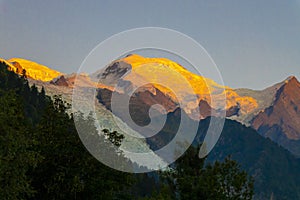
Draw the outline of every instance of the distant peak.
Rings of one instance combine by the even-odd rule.
[[[299,83],[296,77],[294,76],[289,76],[284,82],[286,83],[284,84],[293,83]]]
[[[296,78],[295,76],[290,76],[283,82],[282,83],[280,88],[278,89],[275,97],[277,98],[275,99],[280,99],[281,94],[294,96],[299,94],[300,84]]]

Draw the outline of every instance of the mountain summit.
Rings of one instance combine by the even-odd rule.
[[[247,89],[241,89],[235,90],[241,95],[246,95],[251,96],[257,100],[259,107],[252,112],[248,114],[246,117],[237,119],[239,121],[251,126],[255,129],[262,135],[269,138],[282,146],[287,149],[295,155],[300,157],[300,84],[295,76],[290,76],[285,80],[270,87],[260,91],[256,91]]]
[[[281,87],[277,90],[273,104],[269,107],[259,113],[253,120],[252,124],[254,128],[259,130],[263,132],[263,134],[272,138],[276,137],[277,139],[282,134],[289,139],[294,140],[300,140],[300,121],[299,123],[300,115],[300,84],[296,78],[296,77],[292,76],[285,80]],[[276,129],[278,131],[271,131],[272,129]]]

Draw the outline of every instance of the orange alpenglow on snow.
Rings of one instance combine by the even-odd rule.
[[[251,111],[258,106],[256,101],[254,98],[246,96],[240,96],[232,89],[228,87],[219,84],[208,78],[192,73],[177,63],[170,60],[166,58],[146,58],[136,54],[132,54],[124,58],[118,59],[131,65],[134,76],[129,75],[127,79],[135,82],[139,82],[139,79],[145,81],[155,83],[152,85],[154,85],[164,93],[169,95],[171,98],[177,98],[181,100],[185,101],[184,97],[188,96],[186,88],[187,84],[182,84],[181,79],[187,82],[191,88],[194,93],[199,97],[198,101],[199,103],[201,99],[207,101],[208,103],[212,103],[212,97],[215,104],[210,106],[214,107],[218,107],[218,101],[221,102],[226,96],[226,108],[229,108],[238,104],[241,108],[241,112],[246,113]],[[164,77],[166,84],[171,89],[161,86],[161,84],[154,84],[162,82],[162,77]],[[180,91],[177,93],[177,97],[174,97],[174,95],[170,89]],[[190,105],[193,107],[198,105]]]
[[[27,60],[19,58],[12,58],[7,61],[1,59],[1,61],[5,62],[9,66],[9,70],[16,72],[14,73],[22,74],[22,73],[25,68],[26,72],[26,76],[33,79],[43,81],[45,82],[50,81],[55,78],[61,75],[62,75],[62,73],[55,70],[49,68],[45,66],[32,61]]]

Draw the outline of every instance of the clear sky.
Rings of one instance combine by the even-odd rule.
[[[76,72],[82,61],[93,48],[100,42],[112,35],[128,29],[149,26],[155,26],[169,28],[185,33],[200,43],[210,54],[218,66],[226,85],[233,87],[246,87],[256,89],[261,89],[283,80],[289,76],[294,74],[299,80],[300,76],[300,0],[259,0],[249,1],[243,0],[213,1],[176,1],[172,0],[130,1],[110,1],[88,0],[84,1],[38,0],[0,0],[0,57],[7,59],[14,57],[20,57],[33,60],[50,67],[66,73]]]

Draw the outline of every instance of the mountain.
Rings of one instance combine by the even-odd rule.
[[[269,107],[262,111],[254,118],[252,122],[252,126],[256,129],[264,128],[266,129],[270,129],[274,126],[276,126],[284,132],[287,138],[293,140],[300,140],[300,108],[298,107],[300,104],[300,84],[295,77],[291,77],[286,80],[284,84],[277,90],[273,104]]]
[[[295,77],[290,77],[286,80],[273,86],[260,91],[245,89],[233,89],[217,84],[212,80],[192,73],[179,64],[165,58],[147,58],[134,54],[112,62],[105,68],[90,75],[84,74],[64,74],[37,63],[19,58],[12,58],[7,61],[2,59],[9,67],[12,71],[22,74],[24,68],[26,70],[26,74],[32,84],[39,86],[44,86],[49,93],[54,94],[58,92],[66,94],[67,99],[71,102],[72,89],[75,85],[88,88],[98,88],[97,97],[100,103],[111,111],[111,103],[110,99],[113,93],[122,100],[130,98],[130,112],[133,118],[136,123],[145,125],[149,123],[149,110],[152,106],[157,104],[161,105],[165,108],[156,107],[157,115],[173,112],[180,107],[187,113],[189,117],[196,120],[203,119],[209,116],[221,116],[226,111],[225,117],[235,120],[252,127],[265,137],[268,137],[290,151],[296,156],[300,156],[299,111],[299,83]],[[120,111],[116,113],[121,119],[125,119],[124,112],[122,112],[126,106],[121,103],[115,110]],[[221,101],[226,94],[226,104],[222,108]],[[135,89],[138,89],[129,97],[127,93]],[[186,89],[188,85],[192,88],[190,90]]]
[[[27,60],[20,58],[12,58],[8,60],[0,59],[0,61],[5,62],[9,67],[11,71],[13,71],[18,74],[22,74],[24,69],[26,72],[26,76],[29,78],[36,80],[45,81],[49,81],[61,75],[62,75],[62,73],[55,70],[49,68],[45,66],[32,61]]]
[[[217,84],[212,80],[192,73],[179,64],[165,58],[147,58],[134,54],[112,62],[105,68],[90,75],[84,74],[63,74],[40,64],[20,58],[12,58],[7,61],[3,60],[9,67],[13,71],[22,74],[23,69],[26,69],[26,74],[32,84],[45,87],[48,93],[55,94],[58,92],[65,94],[70,103],[73,89],[76,81],[77,86],[89,88],[98,88],[97,97],[100,103],[111,111],[111,103],[110,99],[113,93],[121,99],[129,99],[128,93],[137,88],[130,99],[130,113],[136,123],[141,125],[145,125],[149,123],[149,110],[152,106],[157,104],[161,105],[165,108],[156,107],[157,115],[173,112],[180,107],[189,115],[189,117],[196,120],[203,119],[209,116],[221,116],[224,111],[221,105],[222,97],[226,96],[226,104],[223,108],[226,112],[226,117],[235,120],[252,127],[265,137],[268,137],[290,151],[296,156],[300,156],[299,123],[300,119],[299,114],[299,83],[295,77],[291,77],[284,81],[275,85],[260,91],[245,89],[233,89]],[[121,119],[125,119],[124,112],[122,112],[126,106],[121,103],[115,110],[120,111],[116,113]],[[186,89],[187,85],[191,87],[191,90]]]
[[[257,107],[257,103],[254,98],[246,96],[239,96],[233,89],[218,84],[212,80],[192,73],[177,63],[165,58],[147,58],[133,54],[121,59],[114,61],[105,68],[91,75],[92,79],[96,80],[104,84],[112,86],[117,85],[117,92],[126,94],[134,89],[143,85],[143,87],[138,91],[149,91],[155,96],[157,91],[160,91],[170,101],[175,102],[176,105],[168,111],[173,111],[180,105],[193,119],[202,119],[207,116],[197,116],[192,114],[198,107],[201,101],[209,103],[209,106],[219,112],[229,111],[231,114],[234,109],[239,111],[233,114],[242,114],[250,112]]]
[[[274,141],[286,148],[296,155],[300,156],[300,96],[300,84],[295,77],[291,77],[287,79],[277,91],[272,105],[261,111],[258,115],[254,117],[251,123],[253,128],[254,128],[260,133],[264,136],[270,138]]]
[[[265,137],[267,137],[287,149],[299,158],[300,156],[300,113],[299,109],[300,105],[300,84],[294,75],[275,85],[260,91],[245,89],[237,89],[236,92],[241,96],[245,95],[250,96],[256,99],[258,103],[258,107],[246,115],[241,117],[234,117],[232,118],[252,127]]]

